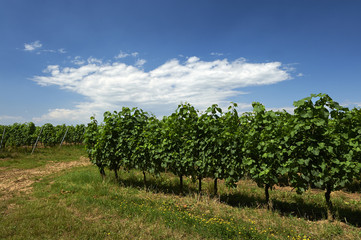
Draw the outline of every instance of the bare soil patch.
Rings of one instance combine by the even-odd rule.
[[[81,166],[86,166],[91,164],[88,159],[84,157],[80,157],[80,159],[76,161],[66,162],[50,163],[42,167],[30,169],[10,169],[0,172],[0,200],[3,200],[11,198],[15,195],[22,193],[31,191],[32,187],[31,185],[35,182],[40,181],[42,177],[65,170],[71,168]]]

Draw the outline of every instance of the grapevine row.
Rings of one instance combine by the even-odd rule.
[[[1,148],[12,147],[33,146],[39,136],[39,142],[46,146],[54,146],[60,144],[63,139],[67,143],[75,144],[79,144],[83,142],[84,138],[84,134],[86,126],[82,124],[74,126],[59,125],[55,126],[49,123],[45,124],[42,126],[35,126],[34,122],[24,123],[25,124],[16,123],[7,126],[5,125],[0,125],[0,141],[2,141],[0,146]]]
[[[101,175],[105,176],[105,167],[114,172],[117,179],[120,167],[127,169],[138,169],[143,172],[146,182],[146,173],[157,174],[167,171],[179,177],[181,190],[184,176],[198,180],[200,192],[203,178],[214,178],[215,194],[217,190],[217,179],[224,179],[228,185],[233,185],[242,178],[246,176],[254,180],[259,186],[264,188],[267,204],[269,200],[269,189],[285,180],[301,194],[312,186],[324,189],[329,218],[333,218],[334,214],[330,197],[331,192],[342,188],[355,179],[360,179],[361,161],[361,110],[356,108],[351,110],[341,106],[325,94],[311,95],[310,97],[294,102],[294,115],[283,111],[267,111],[261,103],[253,103],[253,111],[241,114],[237,112],[237,104],[232,104],[225,113],[215,104],[202,113],[188,103],[179,105],[175,112],[160,119],[137,108],[131,109],[124,107],[118,112],[105,112],[103,124],[99,124],[95,118],[91,118],[85,133],[85,143],[90,160],[99,168]]]

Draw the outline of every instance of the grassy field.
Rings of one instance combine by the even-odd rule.
[[[248,180],[241,181],[236,189],[229,189],[219,182],[219,196],[212,196],[213,185],[211,180],[205,180],[202,195],[197,194],[196,185],[189,178],[185,179],[185,196],[179,194],[178,183],[179,179],[169,174],[164,174],[158,177],[147,175],[147,185],[145,190],[142,173],[135,171],[125,172],[120,170],[120,182],[116,182],[112,173],[107,172],[107,178],[102,180],[96,166],[79,166],[72,164],[52,172],[40,172],[41,176],[34,175],[30,190],[15,192],[0,202],[0,239],[361,239],[361,194],[338,192],[332,194],[333,201],[338,213],[338,221],[330,222],[325,220],[325,205],[322,191],[312,190],[300,196],[286,186],[270,192],[274,210],[267,210],[264,201],[263,190]],[[26,151],[14,154],[7,153],[0,156],[0,175],[12,171],[37,171],[65,162],[84,161],[85,152],[81,147],[67,146],[63,148],[40,149],[31,157]],[[7,196],[7,188],[0,194]]]
[[[31,156],[32,147],[28,147],[13,149],[0,149],[0,168],[7,167],[5,168],[28,169],[44,166],[49,163],[54,162],[66,162],[78,160],[80,156],[86,156],[86,154],[83,146],[75,146],[70,145],[66,146],[49,148],[37,148]]]

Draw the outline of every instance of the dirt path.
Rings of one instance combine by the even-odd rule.
[[[28,192],[32,189],[31,185],[35,182],[40,181],[43,176],[45,176],[62,171],[62,170],[74,167],[91,165],[88,159],[84,157],[80,157],[80,159],[76,161],[54,163],[50,163],[42,167],[30,169],[11,169],[4,171],[0,171],[0,201],[11,198],[13,196],[22,192]]]

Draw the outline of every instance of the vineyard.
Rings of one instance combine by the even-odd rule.
[[[74,144],[78,144],[82,143],[84,139],[85,125],[83,124],[78,125],[74,126],[59,125],[55,126],[49,123],[45,124],[42,126],[36,126],[33,122],[21,124],[17,123],[8,126],[0,125],[0,148],[6,148],[30,146],[34,146],[38,142],[45,147],[50,146],[60,145],[61,143]]]
[[[40,127],[30,123],[0,126],[0,212],[1,216],[0,235],[5,239],[143,239],[339,239],[361,239],[361,183],[361,109],[355,108],[351,110],[341,106],[325,94],[317,94],[294,102],[294,113],[266,110],[262,103],[253,103],[253,112],[238,113],[235,102],[225,109],[214,104],[202,113],[188,103],[180,104],[173,113],[160,119],[138,108],[123,108],[118,112],[105,112],[101,122],[92,117],[89,124],[72,126],[46,124]]]
[[[9,126],[0,125],[1,139],[0,149],[8,148],[41,145],[45,147],[58,145],[63,143],[72,144],[84,143],[91,162],[97,166],[101,175],[105,178],[105,168],[113,171],[117,180],[120,169],[128,170],[136,169],[142,172],[145,185],[148,173],[158,177],[160,173],[170,172],[179,178],[180,193],[183,191],[183,178],[188,177],[198,184],[198,191],[202,192],[202,179],[213,179],[213,191],[216,196],[218,180],[223,180],[231,187],[244,178],[252,179],[258,186],[263,188],[268,208],[270,206],[269,191],[278,185],[289,185],[300,194],[312,188],[324,189],[329,219],[333,219],[335,215],[331,199],[331,192],[342,189],[356,182],[358,185],[361,180],[361,110],[357,108],[351,110],[341,106],[325,94],[317,94],[294,102],[294,114],[283,111],[267,111],[261,103],[253,102],[253,111],[241,114],[237,113],[237,104],[232,103],[226,112],[214,104],[204,112],[200,112],[188,103],[180,104],[173,114],[160,119],[137,108],[130,109],[125,107],[119,112],[105,112],[103,122],[99,123],[93,116],[87,128],[84,124],[73,126],[46,124],[40,127],[31,122],[23,124],[16,123]]]
[[[204,112],[200,112],[188,103],[180,104],[174,113],[160,120],[138,108],[129,109],[125,107],[119,112],[105,112],[103,122],[99,123],[93,117],[85,130],[84,140],[89,158],[99,169],[100,174],[104,177],[106,168],[114,172],[117,179],[120,170],[138,169],[143,173],[143,182],[147,182],[147,174],[158,175],[164,172],[170,172],[179,177],[179,185],[182,192],[184,176],[198,183],[198,191],[201,192],[203,179],[210,178],[214,180],[214,194],[217,194],[217,180],[224,180],[229,187],[234,186],[241,179],[245,177],[252,179],[258,186],[263,188],[268,207],[270,207],[269,190],[278,185],[289,185],[301,194],[311,188],[323,189],[330,220],[334,218],[335,213],[331,199],[331,192],[344,188],[361,177],[361,110],[356,108],[351,110],[341,106],[325,94],[317,94],[294,102],[294,115],[284,111],[267,111],[261,103],[253,103],[253,111],[241,114],[237,113],[237,104],[233,103],[225,113],[217,105],[213,105]]]

